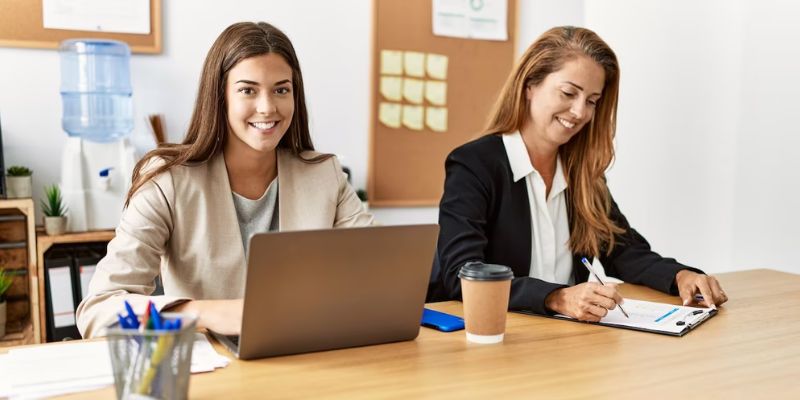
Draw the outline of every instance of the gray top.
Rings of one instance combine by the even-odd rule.
[[[257,233],[277,231],[279,229],[278,206],[277,200],[278,188],[278,181],[276,177],[270,184],[264,194],[258,199],[252,200],[233,192],[232,193],[244,249],[245,253],[246,258],[249,252],[249,241],[251,236]]]

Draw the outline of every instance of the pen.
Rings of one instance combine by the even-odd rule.
[[[124,306],[128,314],[125,318],[127,319],[129,329],[139,329],[139,321],[137,316],[129,302],[126,299],[124,302]]]
[[[605,286],[605,284],[601,279],[598,274],[594,271],[591,265],[585,257],[584,256],[581,260],[581,261],[586,268],[590,271],[591,274],[593,274],[601,285]],[[628,314],[625,311],[620,304],[617,304],[617,306],[626,318],[630,318]]]
[[[145,309],[145,311],[142,315],[142,319],[140,323],[140,332],[144,332],[145,330],[152,329],[149,318],[150,314],[149,311],[152,306],[152,302],[148,300],[148,303]]]

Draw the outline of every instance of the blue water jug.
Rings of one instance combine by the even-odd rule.
[[[62,126],[69,136],[76,136],[95,142],[112,142],[127,136],[133,130],[133,117],[131,97],[132,91],[130,80],[130,51],[126,43],[110,40],[74,39],[62,42],[59,50],[61,62],[61,91],[63,106]]]

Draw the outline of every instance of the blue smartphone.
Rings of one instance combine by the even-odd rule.
[[[457,316],[424,308],[421,323],[421,325],[430,328],[445,332],[450,332],[465,329],[464,320]]]

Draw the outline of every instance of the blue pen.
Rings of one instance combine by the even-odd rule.
[[[129,328],[132,329],[138,329],[139,325],[138,317],[137,316],[129,302],[125,299],[124,304],[128,314],[126,318],[129,323]]]
[[[581,260],[583,264],[595,277],[601,285],[605,286],[605,283],[601,280],[599,276],[593,269],[591,265],[588,261],[584,256]],[[621,305],[617,304],[617,306],[626,318],[630,318],[629,316],[622,307]]]
[[[153,323],[153,328],[156,330],[161,330],[162,328],[162,322],[161,317],[156,309],[154,305],[151,305],[150,314],[150,319]]]
[[[121,329],[130,329],[129,326],[129,325],[125,317],[118,313],[117,315],[118,317],[119,325]]]
[[[165,321],[164,325],[164,329],[168,331],[175,331],[180,330],[181,321],[180,319],[177,319],[173,320],[169,320]]]

